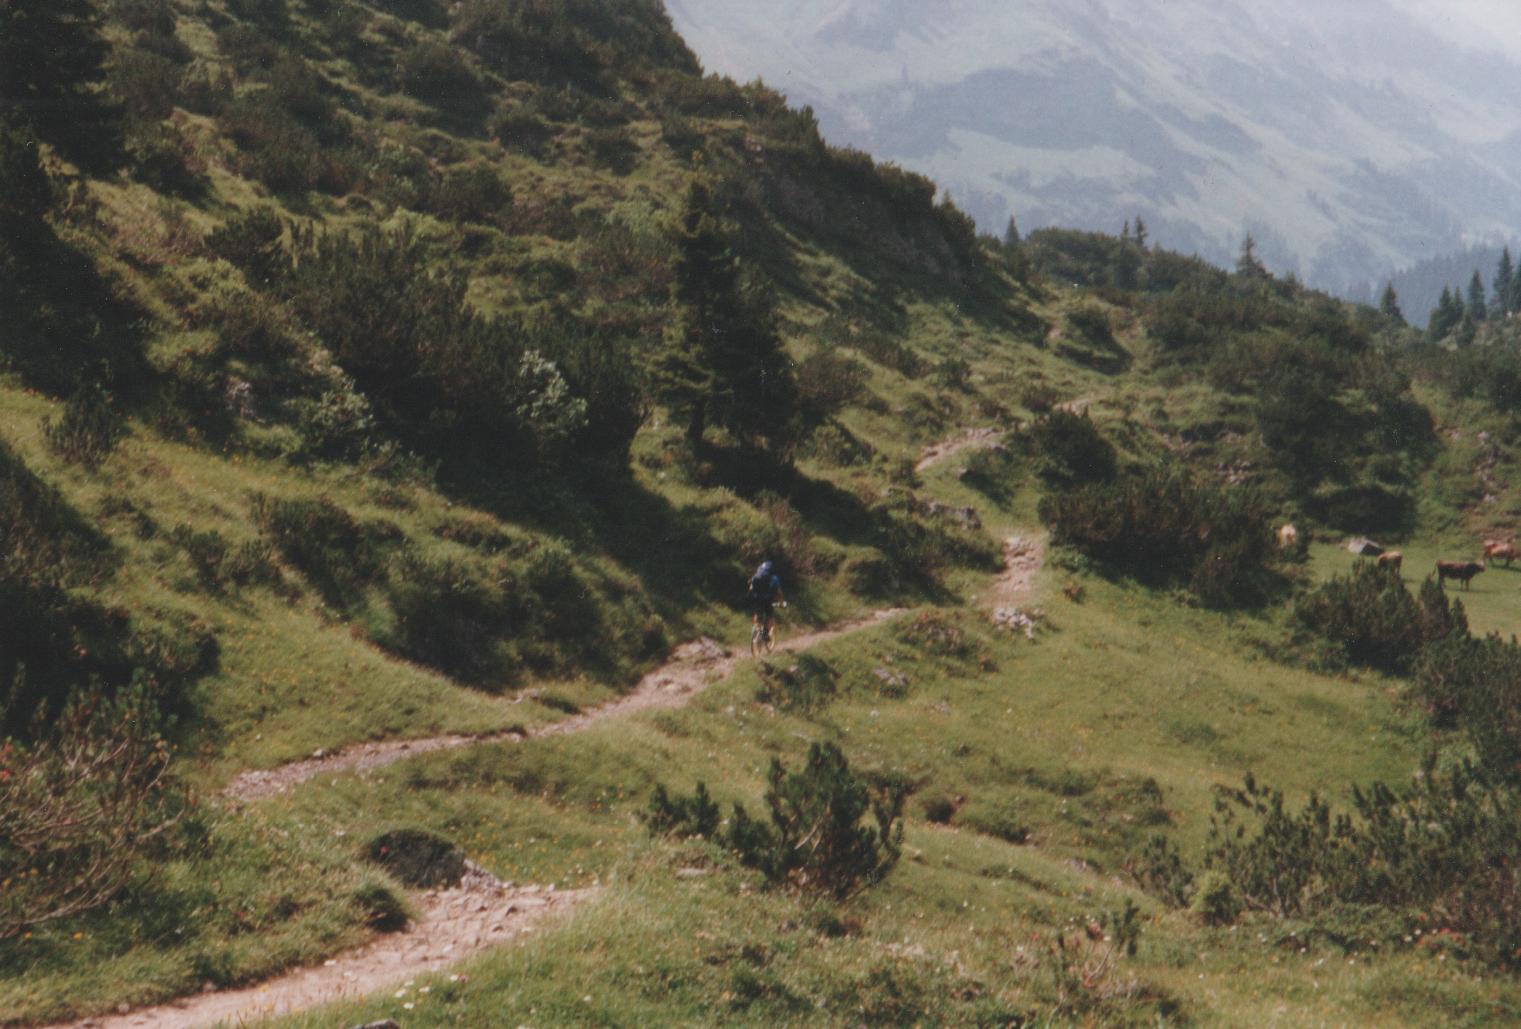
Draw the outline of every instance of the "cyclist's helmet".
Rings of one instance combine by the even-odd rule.
[[[769,560],[762,563],[757,570],[756,574],[756,578],[764,580],[769,578],[773,573],[773,563]]]

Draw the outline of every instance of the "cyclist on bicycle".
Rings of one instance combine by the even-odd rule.
[[[762,629],[762,640],[771,637],[774,606],[779,603],[785,607],[785,601],[779,577],[775,574],[773,562],[766,560],[758,568],[748,582],[748,592],[753,618],[753,625]]]

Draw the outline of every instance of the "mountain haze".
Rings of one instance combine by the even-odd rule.
[[[761,75],[797,103],[813,105],[827,137],[930,175],[987,230],[1000,232],[1011,213],[1024,230],[1052,225],[1116,231],[1126,219],[1142,215],[1158,243],[1218,261],[1231,261],[1248,230],[1269,266],[1328,288],[1351,291],[1421,259],[1509,235],[1521,216],[1521,120],[1513,101],[1521,92],[1521,67],[1510,53],[1467,48],[1450,22],[1381,0],[1257,5],[1218,0],[1059,3],[1052,0],[951,0],[933,5],[891,0],[792,0],[759,10],[738,0],[670,0],[668,7],[685,37],[711,69],[746,79]]]

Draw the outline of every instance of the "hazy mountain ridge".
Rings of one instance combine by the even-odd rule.
[[[1463,48],[1385,0],[1364,0],[1327,7],[1294,2],[1267,10],[1234,4],[1092,1],[1068,6],[1037,0],[1012,5],[966,0],[926,7],[887,0],[798,0],[759,15],[732,0],[669,0],[677,25],[709,67],[747,78],[758,75],[815,109],[829,137],[934,176],[986,229],[997,231],[1012,212],[1024,227],[1059,225],[1113,230],[1128,217],[1143,215],[1158,242],[1218,261],[1231,261],[1244,231],[1254,232],[1270,265],[1334,289],[1353,289],[1398,267],[1510,234],[1521,212],[1521,124],[1508,98],[1521,94],[1521,67],[1502,56]]]

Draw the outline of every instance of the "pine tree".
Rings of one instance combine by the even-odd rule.
[[[1019,247],[1022,241],[1021,235],[1016,222],[1015,216],[1011,215],[1003,238],[1003,246],[1007,249],[1013,249]]]
[[[1255,254],[1255,240],[1251,234],[1247,233],[1243,240],[1236,265],[1236,273],[1242,277],[1251,278],[1264,278],[1268,276],[1268,272],[1264,264]]]
[[[1139,215],[1135,218],[1134,225],[1134,240],[1137,247],[1143,250],[1146,248],[1148,233],[1144,220]]]
[[[1402,326],[1408,324],[1399,306],[1397,295],[1391,280],[1382,294],[1380,305],[1380,311],[1384,316],[1397,324]]]
[[[1444,286],[1437,305],[1431,312],[1428,324],[1428,333],[1431,341],[1439,341],[1444,339],[1456,328],[1463,317],[1463,309],[1461,301],[1455,296],[1453,289]]]
[[[1482,323],[1488,319],[1488,309],[1485,286],[1479,271],[1475,268],[1467,292],[1467,302],[1465,314],[1475,325]]]
[[[1502,317],[1516,311],[1518,299],[1515,292],[1516,272],[1508,245],[1502,252],[1496,272],[1493,286],[1495,311]]]
[[[711,420],[748,443],[760,436],[774,443],[782,438],[795,406],[795,390],[788,363],[777,333],[774,300],[766,289],[746,280],[731,249],[708,183],[700,174],[689,188],[676,240],[678,251],[674,291],[678,312],[666,346],[654,369],[656,386],[666,404],[687,418],[686,437],[694,446],[701,443]]]
[[[0,117],[20,118],[30,125],[39,138],[54,145],[71,158],[100,166],[120,153],[120,127],[118,113],[108,105],[98,87],[104,78],[104,63],[110,49],[101,34],[98,6],[85,0],[0,0]]]
[[[1124,224],[1121,236],[1121,243],[1128,245],[1131,241],[1131,222],[1127,219]]]

